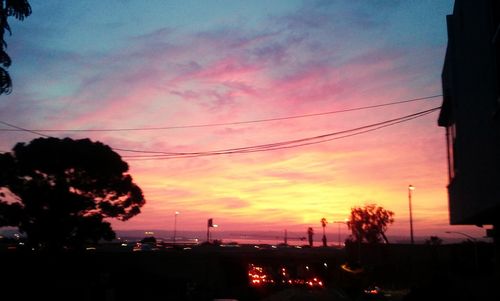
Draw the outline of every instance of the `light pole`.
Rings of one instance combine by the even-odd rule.
[[[415,188],[414,186],[410,184],[408,187],[408,191],[409,207],[409,212],[410,230],[410,234],[411,244],[414,244],[413,224],[412,211],[412,191],[416,189]]]
[[[338,225],[338,245],[340,249],[341,246],[341,224],[347,224],[347,219],[343,220],[345,221],[334,221],[333,223],[339,224]]]
[[[174,223],[173,240],[173,245],[177,244],[176,243],[176,231],[177,217],[180,213],[181,212],[175,211],[174,219]]]
[[[445,233],[449,234],[453,234],[453,233],[461,235],[470,239],[472,242],[474,246],[474,257],[475,269],[477,270],[479,269],[478,258],[477,243],[477,239],[465,233],[456,231],[445,231]]]

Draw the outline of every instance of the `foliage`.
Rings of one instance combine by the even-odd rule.
[[[111,239],[115,237],[107,218],[116,218],[124,221],[140,213],[140,208],[145,202],[141,189],[133,182],[131,176],[127,174],[128,166],[111,148],[99,142],[93,142],[88,139],[79,140],[51,138],[38,138],[28,144],[18,143],[11,153],[0,154],[0,226],[15,226],[27,235],[28,241],[32,246],[50,249],[66,247],[77,247],[88,241],[96,242],[100,239]]]
[[[443,240],[437,236],[429,236],[431,237],[424,242],[428,245],[436,245],[434,246],[441,245],[443,241]]]
[[[370,204],[363,207],[355,207],[351,208],[351,213],[349,221],[347,222],[348,228],[352,231],[352,235],[355,240],[359,242],[378,243],[383,239],[388,244],[388,240],[385,234],[388,226],[394,222],[394,213],[374,204]]]
[[[322,218],[320,221],[323,228],[325,228],[328,222],[327,222],[326,218]]]
[[[322,241],[324,247],[328,246],[327,245],[327,240],[325,232],[325,229],[328,222],[325,217],[320,220],[323,230],[323,234]]]
[[[5,51],[7,47],[7,43],[5,42],[4,35],[6,31],[10,34],[12,34],[8,21],[8,17],[12,16],[18,20],[22,21],[31,14],[31,6],[27,0],[1,0],[0,5],[0,37],[1,41],[0,48],[0,94],[10,94],[12,90],[12,82],[9,74],[6,69],[11,65],[11,60],[9,56]]]
[[[314,231],[312,227],[308,227],[307,231],[308,237],[309,246],[312,247],[313,245],[313,239]]]

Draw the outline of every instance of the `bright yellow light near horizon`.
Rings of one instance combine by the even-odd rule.
[[[323,217],[330,221],[344,221],[349,215],[352,207],[374,203],[396,213],[396,222],[407,220],[407,192],[400,180],[406,177],[380,176],[377,169],[347,172],[341,166],[349,164],[341,160],[360,162],[349,154],[315,152],[302,154],[282,160],[266,162],[259,164],[246,164],[236,161],[219,166],[217,170],[209,169],[200,173],[182,172],[176,175],[160,172],[156,169],[137,175],[149,201],[147,206],[159,216],[161,212],[180,212],[174,210],[184,208],[183,222],[192,220],[195,215],[214,214],[224,218],[225,227],[237,227],[251,220],[254,228],[270,227],[270,225],[286,225],[291,228],[307,226],[320,227],[320,221]],[[414,205],[414,212],[421,218],[437,220],[446,212],[446,203],[432,202],[423,200],[440,200],[446,197],[442,191],[430,190],[417,178],[421,195]],[[409,184],[408,189],[410,193],[415,190],[415,186]]]

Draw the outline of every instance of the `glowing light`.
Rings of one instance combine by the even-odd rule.
[[[342,264],[341,267],[344,271],[351,273],[356,274],[363,272],[365,270],[361,267],[357,268],[350,267],[346,262],[346,264]]]
[[[286,267],[280,267],[278,270],[279,283],[286,284],[290,286],[307,286],[312,288],[315,287],[323,287],[324,285],[323,281],[316,275],[309,275],[308,279],[300,276],[296,277],[290,277]],[[268,267],[250,264],[248,268],[248,276],[250,285],[274,285],[275,281],[273,278],[273,273],[269,273]],[[308,274],[312,273],[312,268],[306,265],[306,269],[309,271]]]
[[[365,294],[373,295],[377,295],[381,293],[381,291],[379,287],[375,286],[371,287],[368,287],[370,288],[364,290]]]
[[[258,285],[270,283],[274,283],[274,281],[270,275],[266,274],[263,268],[264,267],[257,266],[253,264],[250,264],[248,273],[249,281],[251,285]]]

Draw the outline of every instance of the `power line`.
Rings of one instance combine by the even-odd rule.
[[[442,107],[434,107],[434,108],[400,117],[351,129],[340,131],[309,137],[273,143],[242,147],[207,151],[191,152],[171,152],[116,148],[111,148],[115,151],[130,152],[135,153],[148,154],[146,155],[123,155],[122,157],[132,160],[159,160],[181,158],[189,158],[207,156],[235,154],[248,153],[267,151],[292,148],[309,145],[322,143],[349,137],[366,133],[390,126],[405,122],[427,115],[441,108]],[[8,123],[0,121],[1,124],[23,131],[32,133],[41,136],[51,138],[51,136],[35,131],[27,129]],[[338,137],[333,136],[343,135]]]
[[[315,113],[298,115],[254,120],[219,123],[196,124],[192,125],[183,125],[159,127],[122,128],[108,129],[29,129],[17,127],[12,127],[12,129],[0,129],[0,131],[28,131],[33,133],[50,132],[114,132],[137,131],[144,131],[167,130],[178,129],[197,128],[212,127],[237,125],[257,123],[277,121],[295,119],[312,117],[328,115],[349,112],[370,109],[395,105],[441,97],[443,95],[441,94],[422,97],[390,102],[374,105],[358,107],[346,109],[330,111]],[[11,126],[4,122],[0,122],[1,124]],[[43,135],[41,135],[47,137],[49,136]]]
[[[32,130],[17,126],[3,121],[0,121],[0,125],[1,124],[8,126],[12,128],[16,131],[21,131],[33,133],[33,134],[49,138],[53,137],[42,133],[35,130]]]
[[[322,135],[293,140],[286,141],[275,143],[236,148],[197,152],[185,152],[179,153],[156,151],[151,151],[124,149],[115,148],[113,150],[148,154],[150,155],[123,155],[122,157],[132,160],[160,160],[182,158],[188,158],[208,156],[235,154],[259,152],[299,147],[309,145],[317,144],[363,134],[394,125],[412,120],[429,114],[441,108],[439,106],[431,109],[408,115],[397,118],[346,130],[334,132]],[[336,137],[331,136],[343,135]]]

